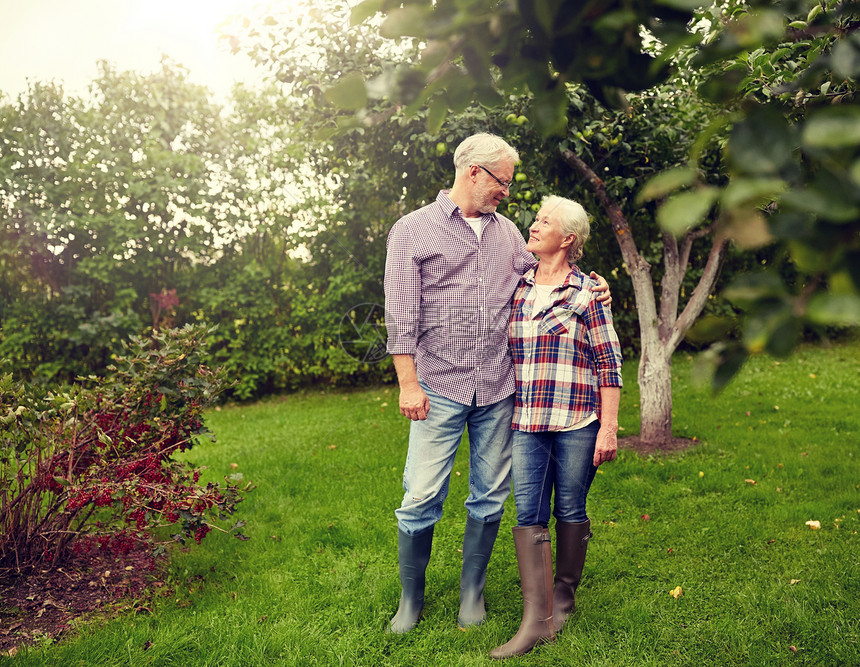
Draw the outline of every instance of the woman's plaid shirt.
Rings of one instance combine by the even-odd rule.
[[[620,345],[613,327],[611,312],[595,299],[591,289],[597,283],[573,266],[565,281],[553,291],[551,306],[535,313],[534,269],[530,269],[522,278],[514,296],[509,331],[510,345],[516,373],[516,400],[512,429],[530,432],[563,430],[595,413],[600,417],[600,398],[598,388],[602,386],[622,386]]]

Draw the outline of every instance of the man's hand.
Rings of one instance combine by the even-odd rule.
[[[611,306],[612,298],[608,282],[602,277],[592,270],[590,277],[598,281],[598,285],[592,288],[592,292],[600,293],[597,297],[597,301],[607,307],[607,308]]]
[[[614,460],[617,453],[617,433],[615,429],[609,426],[601,426],[597,435],[593,464],[596,468],[603,463]]]
[[[429,399],[419,384],[416,383],[401,387],[400,392],[399,405],[401,414],[413,421],[420,420],[426,420],[430,407]]]

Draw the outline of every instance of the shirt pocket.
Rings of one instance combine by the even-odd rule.
[[[561,336],[567,334],[572,326],[573,312],[567,308],[563,307],[555,307],[545,314],[539,325],[539,331],[542,335]]]

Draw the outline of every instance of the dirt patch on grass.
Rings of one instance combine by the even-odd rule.
[[[166,566],[165,559],[153,559],[151,547],[142,546],[126,554],[102,553],[96,550],[88,554],[78,554],[59,567],[22,574],[0,572],[0,656],[15,655],[19,646],[57,639],[70,629],[72,622],[77,618],[109,617],[124,611],[133,610],[137,613],[148,613],[152,594],[163,587],[161,578]]]
[[[682,451],[694,446],[698,445],[700,441],[696,438],[691,439],[674,437],[665,440],[658,443],[643,443],[638,436],[628,436],[623,438],[618,438],[618,445],[620,449],[625,449],[632,450],[643,456],[647,456],[656,453],[668,453]]]

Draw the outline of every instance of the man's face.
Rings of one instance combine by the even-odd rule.
[[[509,187],[501,185],[498,181],[508,183],[513,179],[514,165],[512,161],[503,161],[495,165],[484,165],[493,175],[482,169],[478,168],[477,179],[473,192],[473,198],[476,210],[483,214],[494,213],[497,207],[509,194]]]

